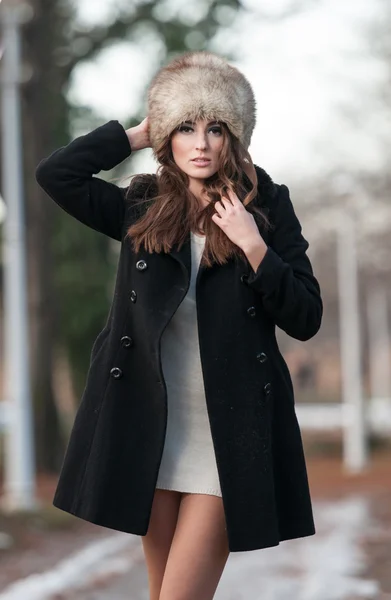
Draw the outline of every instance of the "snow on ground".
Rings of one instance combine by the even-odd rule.
[[[344,600],[364,598],[368,600],[377,598],[380,591],[378,582],[361,577],[367,564],[360,543],[364,535],[377,528],[369,512],[369,500],[359,496],[352,496],[339,501],[318,501],[313,504],[317,535],[282,542],[279,546],[256,551],[231,554],[216,593],[215,600],[293,600]],[[133,569],[144,568],[140,538],[118,533],[93,543],[59,563],[57,567],[45,573],[28,577],[13,584],[0,594],[0,600],[51,600],[61,592],[68,599],[78,596],[76,590],[91,585],[106,575],[116,574],[114,581],[115,589],[121,588],[120,578],[124,578],[124,590],[129,590]],[[108,587],[99,592],[99,598],[110,600],[115,597],[114,590]],[[136,590],[132,584],[133,600],[139,600],[147,596],[144,587]],[[139,585],[146,586],[145,577]]]
[[[92,582],[97,576],[101,576],[103,572],[110,574],[116,573],[121,574],[129,570],[132,561],[122,556],[124,550],[135,549],[138,555],[139,547],[138,541],[135,537],[120,533],[110,535],[104,539],[100,539],[89,544],[82,550],[59,562],[57,566],[49,571],[39,574],[33,574],[12,584],[0,594],[0,600],[49,600],[60,593],[85,586]]]
[[[365,559],[359,544],[361,535],[372,526],[367,500],[359,497],[353,497],[337,502],[314,502],[314,515],[317,533],[313,536],[282,542],[279,546],[255,552],[232,554],[216,594],[216,600],[239,600],[251,598],[255,600],[340,600],[351,598],[353,593],[356,598],[375,599],[379,589],[377,582],[360,578],[360,572],[365,568]]]

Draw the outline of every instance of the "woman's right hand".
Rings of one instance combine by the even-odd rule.
[[[150,147],[151,147],[151,143],[149,137],[149,121],[148,116],[138,125],[130,128],[126,131],[132,151],[135,151]]]

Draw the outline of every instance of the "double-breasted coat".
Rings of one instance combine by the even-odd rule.
[[[323,309],[319,285],[306,252],[309,245],[303,235],[286,185],[277,185],[264,170],[256,166],[258,181],[257,205],[264,209],[275,228],[261,233],[269,248],[255,273],[247,260],[235,257],[224,265],[201,266],[197,275],[196,290],[199,341],[206,402],[222,495],[230,551],[248,551],[277,545],[282,540],[312,535],[315,531],[301,434],[295,412],[293,387],[289,371],[279,350],[275,335],[276,325],[294,338],[304,341],[314,336],[320,327]],[[107,321],[93,345],[86,384],[70,437],[53,502],[56,507],[98,525],[138,535],[147,534],[165,437],[167,418],[167,396],[160,355],[160,340],[164,330],[185,296],[189,285],[191,264],[190,232],[181,250],[176,246],[168,253],[133,252],[130,241],[124,239],[127,229],[140,216],[125,189],[93,176],[103,170],[110,170],[131,154],[131,148],[125,130],[119,122],[113,120],[59,149],[39,164],[36,173],[37,181],[54,201],[79,221],[121,243],[115,290]]]

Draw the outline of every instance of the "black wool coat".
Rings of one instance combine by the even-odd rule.
[[[286,185],[274,183],[264,170],[257,166],[258,192],[255,201],[268,215],[275,228],[262,235],[269,248],[255,273],[247,259],[236,257],[224,264],[198,270],[196,286],[197,310],[200,352],[207,408],[222,494],[230,552],[248,551],[277,545],[283,540],[312,535],[315,531],[302,441],[294,405],[294,393],[289,371],[277,345],[275,330],[276,325],[294,338],[304,341],[315,335],[320,327],[323,309],[319,285],[306,252],[309,245],[304,237]],[[186,294],[190,279],[190,233],[181,249],[174,247],[170,253],[133,253],[130,241],[124,239],[128,226],[140,216],[122,188],[93,176],[103,170],[110,170],[130,155],[131,149],[124,128],[116,121],[111,121],[86,135],[78,138],[40,162],[36,171],[37,181],[50,197],[67,212],[86,225],[121,242],[121,249],[114,295],[107,321],[93,345],[87,381],[71,434],[53,502],[56,507],[98,525],[143,536],[147,533],[165,437],[167,417],[167,396],[160,355],[160,340],[164,330]]]

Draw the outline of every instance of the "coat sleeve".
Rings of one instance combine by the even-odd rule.
[[[323,307],[319,284],[313,273],[312,267],[306,252],[309,246],[308,241],[303,237],[301,225],[296,215],[291,201],[288,186],[280,185],[276,200],[276,205],[273,209],[275,228],[272,235],[270,244],[256,272],[252,270],[246,282],[260,294],[265,311],[274,320],[275,324],[293,338],[303,341],[310,339],[318,332],[322,321]]]
[[[124,128],[118,121],[113,120],[85,135],[77,138],[67,145],[55,151],[48,157],[43,159],[36,168],[36,180],[48,195],[62,208],[68,213],[84,224],[112,238],[121,241],[122,231],[125,215],[125,193],[127,188],[120,188],[114,184],[93,176],[103,170],[109,170],[116,166],[131,154],[130,144]]]

